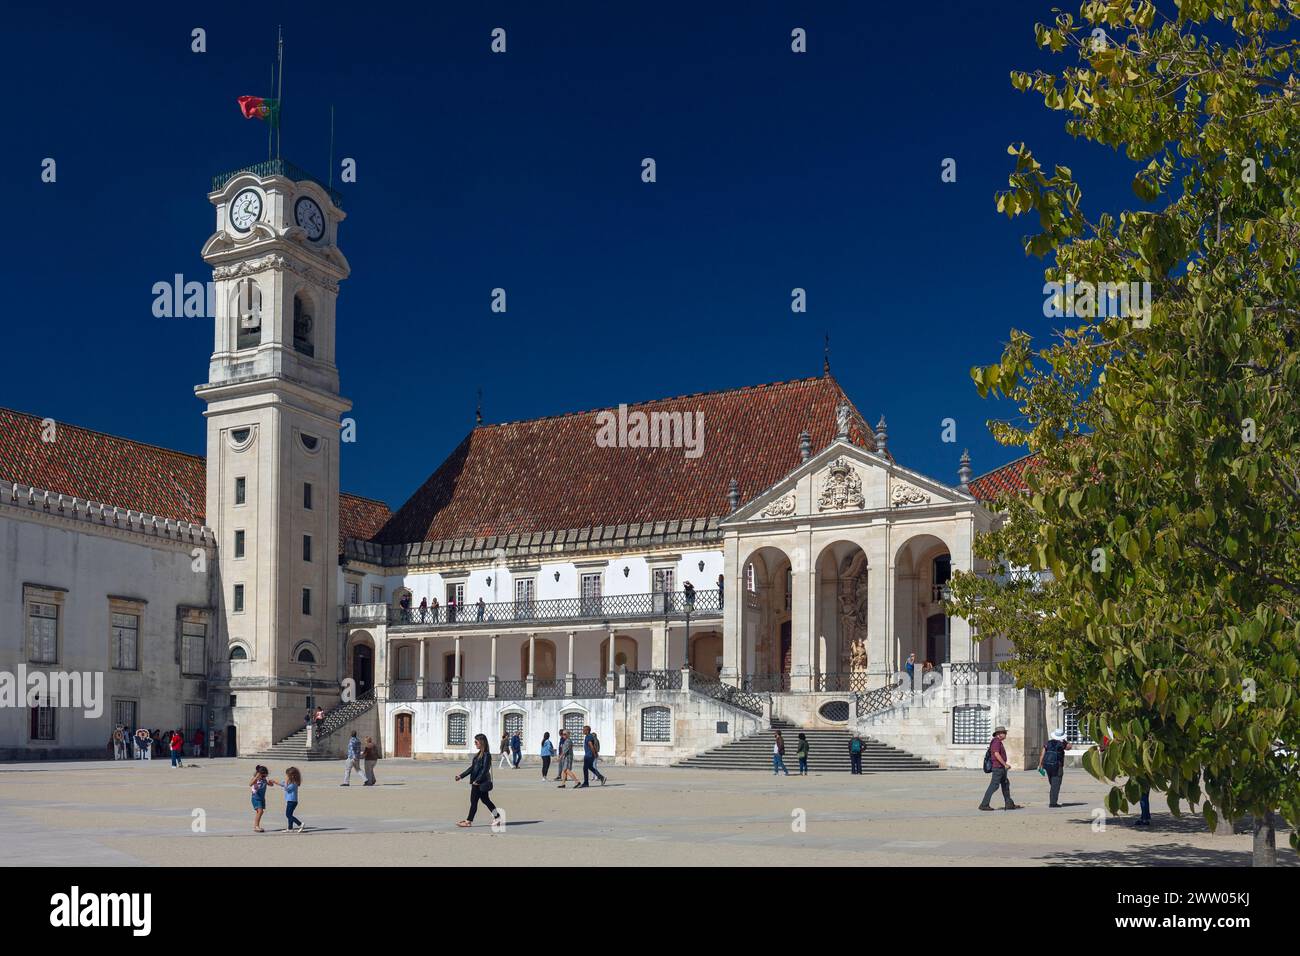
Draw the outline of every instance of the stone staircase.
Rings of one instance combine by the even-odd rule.
[[[799,732],[805,733],[809,743],[808,773],[840,772],[848,773],[850,769],[849,744],[853,736],[849,731],[834,729],[804,729],[774,717],[769,729],[685,759],[672,766],[683,768],[726,770],[772,770],[772,753],[776,731],[780,730],[785,742],[784,762],[793,775],[798,772],[797,750]],[[938,765],[870,738],[863,737],[862,768],[864,773],[939,770]]]
[[[369,691],[356,700],[338,705],[327,712],[322,729],[316,734],[315,747],[309,748],[307,744],[307,728],[303,727],[279,741],[268,749],[258,753],[247,755],[249,759],[301,762],[324,760],[340,760],[339,756],[320,746],[321,742],[375,706],[373,691]]]

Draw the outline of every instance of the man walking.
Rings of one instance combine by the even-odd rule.
[[[350,778],[353,771],[361,772],[360,760],[362,748],[357,732],[353,730],[347,746],[345,777],[341,786],[350,786]]]
[[[522,740],[517,730],[511,736],[510,741],[511,759],[513,769],[518,769],[520,765],[522,757]]]
[[[589,774],[595,774],[603,787],[608,779],[594,766],[599,756],[599,742],[597,737],[591,730],[590,726],[584,725],[583,730],[584,740],[583,782],[578,788],[589,787]]]
[[[1007,735],[1007,727],[999,725],[995,730],[985,757],[985,768],[992,776],[984,797],[979,807],[980,811],[992,811],[990,801],[996,791],[1000,788],[1004,799],[1004,809],[1010,810],[1021,809],[1021,805],[1014,803],[1010,791],[1008,773],[1010,768],[1005,749],[1004,742]]]

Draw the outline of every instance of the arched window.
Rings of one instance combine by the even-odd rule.
[[[295,295],[293,310],[293,344],[296,351],[308,356],[314,356],[314,310],[308,299],[301,292]]]
[[[310,649],[306,647],[299,650],[296,660],[300,663],[307,664],[313,664],[317,663],[314,655]]]
[[[641,742],[671,742],[671,712],[668,707],[658,706],[652,706],[641,709]]]
[[[237,320],[237,334],[236,349],[256,348],[261,342],[261,319],[262,297],[256,281],[250,278],[245,278],[236,285],[232,306],[232,311]]]
[[[229,657],[229,661],[240,661],[248,659],[247,650],[241,645],[235,645],[230,648]]]

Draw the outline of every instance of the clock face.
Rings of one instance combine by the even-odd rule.
[[[230,206],[229,219],[232,228],[239,232],[248,232],[256,221],[260,218],[262,211],[262,198],[256,190],[246,189],[236,195]]]
[[[309,197],[300,197],[295,204],[295,220],[298,226],[304,229],[309,239],[313,241],[319,240],[325,233],[325,219],[322,211],[317,202]]]

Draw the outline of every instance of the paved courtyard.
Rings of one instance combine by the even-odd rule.
[[[1212,836],[1198,818],[1175,819],[1154,799],[1154,827],[1134,830],[1129,816],[1095,829],[1093,815],[1106,789],[1077,768],[1067,772],[1060,809],[1048,809],[1045,782],[1035,772],[1013,774],[1013,793],[1025,810],[982,813],[975,809],[988,777],[978,771],[775,777],[765,773],[610,767],[610,785],[577,791],[542,782],[536,762],[517,771],[497,770],[493,797],[507,814],[505,832],[494,833],[482,808],[473,830],[455,828],[467,809],[468,785],[451,781],[463,764],[388,759],[378,765],[379,786],[340,788],[343,763],[307,763],[298,814],[310,828],[302,835],[285,833],[282,793],[270,791],[263,835],[252,832],[247,784],[252,760],[190,760],[184,769],[172,769],[167,762],[0,764],[0,838],[4,863],[12,865],[274,865],[746,865],[993,865],[1249,865],[1250,836]],[[1279,862],[1297,864],[1283,837],[1279,839]],[[192,831],[199,810],[206,831]]]

